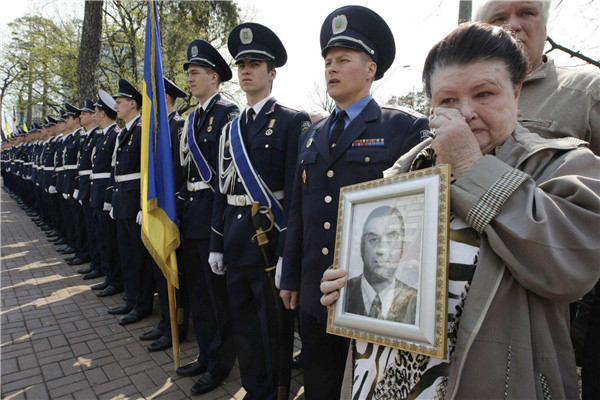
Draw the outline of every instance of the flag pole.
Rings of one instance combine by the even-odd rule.
[[[170,316],[170,320],[172,340],[172,346],[173,350],[174,362],[175,369],[178,369],[180,366],[180,354],[178,329],[177,318],[177,306],[176,301],[175,288],[173,284],[169,281],[167,281],[168,289],[169,306]]]

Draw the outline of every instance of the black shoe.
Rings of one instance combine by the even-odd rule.
[[[106,289],[109,285],[110,284],[106,281],[91,286],[89,287],[93,290],[102,290]],[[92,269],[90,268],[89,267],[90,271],[84,272],[80,272],[85,270],[82,269],[77,271],[77,273],[84,274],[90,273]]]
[[[64,255],[69,254],[73,254],[77,251],[76,250],[68,245],[67,246],[56,251]]]
[[[41,230],[45,232],[48,232],[53,230],[53,228],[51,226],[47,225],[43,225],[42,227],[41,225]]]
[[[86,261],[80,258],[75,257],[75,258],[67,262],[68,265],[75,266],[85,264],[89,262],[90,261]]]
[[[153,352],[165,350],[171,347],[172,345],[172,341],[170,337],[162,336],[160,338],[152,343],[146,347],[149,352]]]
[[[293,357],[291,365],[292,367],[292,369],[299,369],[303,367],[303,356],[301,351],[300,353]]]
[[[120,289],[114,286],[110,285],[100,292],[96,294],[99,297],[104,297],[114,295],[119,293],[124,289]]]
[[[50,238],[49,237],[48,242],[55,244],[61,240],[60,237],[56,236]]]
[[[187,377],[188,376],[194,376],[199,375],[207,371],[207,363],[202,363],[196,359],[196,361],[186,365],[177,369],[176,372],[179,376]]]
[[[141,320],[148,315],[142,314],[135,310],[132,310],[130,313],[120,318],[119,323],[121,325],[127,325]]]
[[[95,270],[90,266],[87,267],[83,268],[82,268],[76,271],[79,274],[84,274],[84,275],[89,273]],[[103,289],[107,286],[98,289],[101,290]]]
[[[143,341],[156,340],[162,337],[162,331],[157,328],[155,328],[155,329],[149,332],[143,333],[139,336],[139,339]]]
[[[47,232],[44,234],[48,237],[54,236],[58,236],[59,234],[55,229],[49,232]]]
[[[108,309],[108,313],[114,315],[120,315],[129,314],[132,310],[133,309],[132,306],[125,305],[114,308]]]
[[[93,270],[93,271],[83,276],[82,279],[87,280],[94,279],[99,277],[104,276],[104,274],[98,270]]]
[[[198,395],[209,392],[217,387],[221,383],[222,379],[219,379],[214,376],[208,371],[201,375],[197,382],[192,386],[191,391],[192,395]]]
[[[63,259],[66,259],[64,260],[68,262],[73,260],[77,258],[77,256],[75,255],[69,255]]]

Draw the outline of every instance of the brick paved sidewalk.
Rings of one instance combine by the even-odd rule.
[[[149,342],[138,341],[140,333],[153,329],[159,321],[159,309],[157,298],[152,316],[137,323],[125,326],[119,326],[117,316],[107,315],[107,308],[123,304],[121,295],[98,298],[89,286],[102,280],[84,281],[75,271],[80,268],[67,265],[63,258],[47,240],[45,236],[4,190],[0,190],[1,294],[0,326],[1,334],[1,399],[53,399],[180,399],[189,397],[190,389],[198,377],[179,378],[174,371],[172,350],[150,353],[144,348]],[[193,397],[199,399],[241,399],[245,393],[241,386],[237,365],[221,386],[206,395]],[[197,345],[189,340],[181,343],[181,365],[193,361],[197,355]],[[295,370],[293,374],[291,398],[303,399],[302,372]],[[189,338],[193,336],[190,326]]]

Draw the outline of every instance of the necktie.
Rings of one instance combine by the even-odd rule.
[[[195,132],[199,132],[199,131],[201,127],[201,119],[203,115],[204,111],[205,110],[201,107],[197,110],[195,118],[194,127]]]
[[[338,140],[344,131],[345,120],[344,119],[347,113],[343,110],[338,113],[335,125],[331,133],[330,142],[330,152],[335,147]]]
[[[369,317],[374,318],[380,318],[382,304],[380,298],[377,294],[374,300],[373,300],[369,314]]]
[[[254,116],[255,112],[252,107],[247,112],[246,132],[248,135],[250,132],[250,130],[254,121]]]

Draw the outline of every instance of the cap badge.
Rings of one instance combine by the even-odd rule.
[[[240,39],[242,43],[242,44],[247,45],[251,43],[252,43],[253,38],[253,34],[251,29],[249,28],[245,28],[240,31]]]
[[[197,46],[193,46],[191,49],[191,53],[192,57],[196,57],[198,54],[198,48]]]
[[[347,29],[348,23],[347,19],[345,15],[339,15],[335,17],[334,17],[332,21],[332,31],[334,35],[339,34],[343,32]]]

